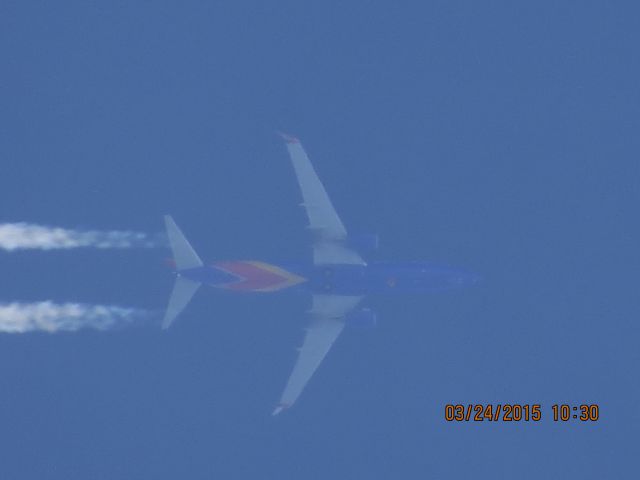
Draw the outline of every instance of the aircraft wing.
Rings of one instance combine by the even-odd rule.
[[[275,415],[293,405],[337,338],[344,327],[346,314],[354,308],[360,301],[362,297],[358,296],[314,295],[312,307],[310,311],[311,321],[306,330],[306,334],[302,345],[299,349],[299,356],[280,400],[273,413]]]
[[[293,136],[282,134],[286,142],[287,147],[303,197],[303,202],[309,221],[309,229],[315,234],[314,255],[314,264],[353,264],[364,265],[365,263],[358,253],[347,247],[344,243],[348,233],[332,204],[330,199],[299,140]]]

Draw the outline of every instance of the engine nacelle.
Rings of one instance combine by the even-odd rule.
[[[379,243],[379,236],[376,234],[357,234],[355,235],[349,235],[346,240],[347,246],[351,248],[360,252],[369,252],[377,250]]]
[[[364,308],[353,312],[348,315],[346,319],[346,323],[349,327],[360,328],[372,328],[376,326],[377,322],[377,317],[376,313],[372,309]]]

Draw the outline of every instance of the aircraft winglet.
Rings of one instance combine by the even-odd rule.
[[[300,143],[299,139],[293,135],[281,132],[277,133],[284,139],[286,143],[293,144],[295,144]]]
[[[285,403],[279,403],[276,407],[274,411],[272,413],[273,417],[277,415],[286,409],[287,409],[292,405]]]

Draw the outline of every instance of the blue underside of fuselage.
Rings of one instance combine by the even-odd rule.
[[[354,265],[329,265],[319,266],[299,264],[272,264],[305,280],[294,285],[272,291],[288,291],[309,292],[315,294],[353,295],[363,295],[381,293],[402,293],[407,292],[420,293],[439,292],[472,284],[478,282],[478,276],[470,272],[428,263],[411,262],[413,263],[373,263],[366,266]],[[243,280],[215,266],[206,266],[181,272],[182,275],[205,284],[227,289],[236,282]],[[253,290],[240,290],[244,292]]]

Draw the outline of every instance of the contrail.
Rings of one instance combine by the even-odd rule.
[[[22,333],[38,331],[43,331],[51,333],[64,331],[73,332],[83,329],[91,329],[102,331],[137,325],[151,319],[153,313],[147,310],[107,305],[98,305],[75,303],[64,303],[60,304],[48,301],[29,303],[0,303],[0,333]]]
[[[70,249],[88,247],[103,249],[146,248],[166,246],[166,241],[161,234],[152,235],[145,233],[130,231],[112,231],[80,230],[68,229],[25,223],[5,223],[0,225],[0,248],[9,251],[28,249],[50,250],[55,249]]]

